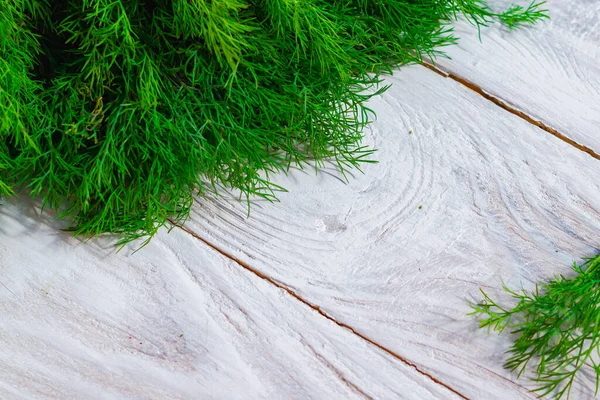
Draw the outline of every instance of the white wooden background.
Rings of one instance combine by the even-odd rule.
[[[469,313],[468,300],[478,300],[480,287],[501,298],[501,278],[510,286],[532,288],[535,282],[569,270],[569,263],[600,251],[600,122],[600,4],[597,0],[549,1],[551,22],[511,33],[499,25],[483,29],[481,44],[473,27],[458,22],[461,44],[448,50],[453,60],[438,60],[435,72],[423,66],[409,66],[388,80],[394,85],[387,94],[371,102],[379,117],[367,133],[367,143],[379,148],[378,161],[344,183],[332,167],[317,175],[310,168],[274,178],[290,192],[281,194],[279,203],[254,202],[250,218],[244,205],[231,198],[199,199],[191,219],[182,227],[160,233],[148,246],[134,254],[135,245],[116,254],[109,238],[83,243],[60,231],[60,225],[24,201],[3,202],[0,212],[0,398],[5,399],[456,399],[536,399],[528,383],[501,368],[511,338],[481,331]],[[591,373],[583,375],[572,398],[592,398],[594,385]]]

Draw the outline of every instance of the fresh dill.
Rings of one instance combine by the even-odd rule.
[[[558,276],[546,283],[537,285],[534,292],[514,291],[504,286],[505,290],[518,302],[510,308],[498,304],[482,290],[483,300],[479,303],[470,304],[473,310],[471,314],[478,317],[482,328],[492,329],[500,332],[507,330],[517,337],[508,352],[509,356],[504,366],[521,376],[529,369],[533,370],[533,381],[538,385],[534,390],[542,396],[552,395],[556,398],[569,397],[577,377],[584,379],[583,370],[587,369],[595,374],[595,391],[597,395],[600,382],[600,255],[585,261],[580,265],[574,264],[573,269],[577,275],[572,278]]]
[[[106,232],[120,234],[123,243],[144,236],[152,236],[170,217],[179,221],[188,216],[194,197],[222,186],[239,189],[246,195],[274,199],[275,187],[268,175],[311,160],[319,164],[332,159],[342,171],[370,161],[373,150],[362,145],[363,129],[374,117],[366,102],[387,88],[379,86],[383,75],[402,65],[421,62],[424,55],[435,58],[442,47],[456,42],[448,22],[462,15],[479,27],[495,19],[513,28],[522,23],[533,23],[547,16],[541,1],[495,14],[482,0],[65,0],[53,3],[48,0],[1,0],[0,5],[0,196],[26,191],[73,222],[74,234],[94,235]]]

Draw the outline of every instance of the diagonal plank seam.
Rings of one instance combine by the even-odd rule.
[[[541,129],[596,159],[600,161],[600,155],[590,148],[577,142],[553,128],[523,112],[513,107],[503,100],[487,92],[480,86],[460,76],[442,69],[427,62],[423,62],[421,65],[430,70],[445,78],[449,78],[471,90],[499,107],[512,114]]]
[[[319,306],[308,301],[286,286],[282,284],[241,260],[227,253],[189,229],[172,221],[170,221],[174,226],[179,228],[210,247],[214,250],[236,263],[251,273],[284,291],[294,298],[315,311],[330,321],[343,328],[396,359],[437,384],[443,387],[465,400],[471,400],[455,389],[418,367],[419,366],[390,349],[376,342],[372,339],[357,331],[351,326],[339,321],[324,311]]]

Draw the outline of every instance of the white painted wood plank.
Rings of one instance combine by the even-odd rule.
[[[492,104],[459,84],[418,66],[403,69],[391,81],[393,86],[386,95],[371,102],[378,117],[366,139],[378,149],[378,164],[364,166],[365,175],[355,174],[347,185],[336,177],[332,169],[315,177],[312,169],[292,171],[289,177],[279,176],[274,181],[290,190],[280,196],[281,203],[254,202],[250,217],[246,218],[246,205],[225,199],[200,200],[186,226],[208,241],[287,286],[337,319],[409,360],[472,399],[506,399],[535,398],[502,365],[510,339],[478,330],[476,322],[465,314],[470,311],[466,299],[479,299],[480,286],[498,296],[502,277],[510,287],[532,287],[536,281],[567,270],[574,259],[594,255],[600,245],[600,162]],[[589,396],[594,382],[584,383],[578,396]]]
[[[327,319],[281,290],[252,274],[177,228],[169,236],[164,231],[142,250],[132,255],[129,249],[115,255],[115,249],[96,241],[83,244],[11,205],[0,206],[0,307],[2,318],[0,326],[0,399],[295,399],[397,398],[420,399],[457,398],[453,393]]]
[[[599,154],[600,152],[600,2],[596,0],[549,0],[545,7],[549,10],[550,20],[533,27],[525,27],[512,32],[498,23],[481,30],[481,43],[476,28],[463,21],[455,24],[456,33],[460,39],[459,44],[445,49],[452,60],[439,59],[436,63],[444,69],[469,80],[518,109],[541,121]],[[498,0],[492,3],[495,10],[502,10],[507,8],[514,0]],[[528,5],[530,0],[517,0],[517,4]]]

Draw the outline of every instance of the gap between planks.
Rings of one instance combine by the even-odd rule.
[[[598,160],[600,160],[600,155],[590,148],[575,141],[564,134],[510,105],[505,101],[487,92],[480,86],[460,76],[424,61],[420,64],[426,68],[445,78],[451,79],[465,87],[473,91],[482,97],[508,112],[539,128]]]
[[[435,383],[445,388],[461,398],[465,400],[470,400],[467,396],[423,370],[416,364],[390,349],[378,343],[372,339],[359,332],[351,326],[343,322],[339,321],[324,311],[317,305],[310,302],[283,284],[278,282],[252,266],[221,249],[187,228],[169,219],[171,224],[189,234],[196,239],[202,242],[220,254],[226,257],[256,276],[284,291],[298,301],[311,308],[325,318],[339,326],[349,331],[353,334],[384,352],[401,362]]]

